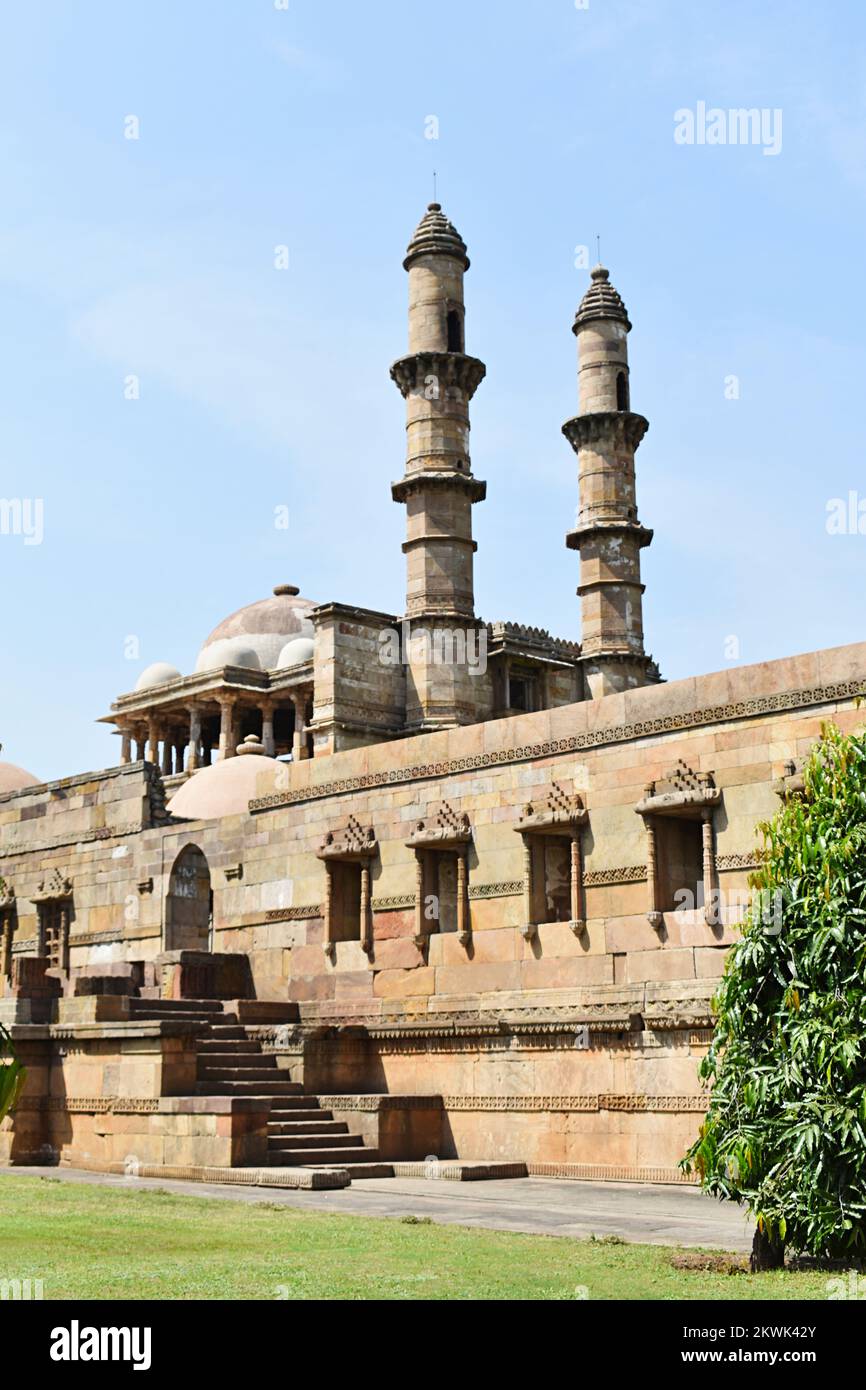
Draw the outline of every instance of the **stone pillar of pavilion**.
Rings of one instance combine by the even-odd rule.
[[[261,741],[266,756],[275,757],[274,720],[274,708],[271,701],[263,701],[260,706],[262,717],[262,736]]]
[[[649,425],[645,417],[631,412],[627,339],[631,326],[623,301],[609,281],[609,270],[598,264],[591,273],[591,284],[578,309],[574,324],[579,354],[579,414],[565,423],[563,431],[579,458],[579,508],[576,527],[566,537],[566,546],[579,552],[582,632],[582,660],[588,692],[594,698],[658,681],[658,670],[644,649],[640,550],[652,541],[653,532],[640,523],[637,512],[634,455]]]
[[[403,264],[409,275],[409,355],[395,362],[390,373],[407,403],[407,457],[404,477],[392,486],[393,500],[406,505],[407,538],[403,546],[407,565],[406,614],[410,640],[403,656],[407,671],[407,730],[448,728],[477,720],[482,683],[470,676],[467,662],[435,660],[437,637],[443,651],[446,631],[451,652],[454,631],[474,640],[479,626],[474,609],[472,506],[486,496],[486,484],[472,476],[469,445],[469,404],[487,369],[481,361],[465,354],[463,278],[469,264],[466,245],[437,202],[431,204],[414,233]]]
[[[221,760],[232,757],[236,755],[235,720],[235,702],[232,696],[221,696],[219,700],[221,713],[219,744],[219,756]]]
[[[306,692],[290,691],[290,695],[294,708],[295,713],[292,755],[294,761],[305,759],[308,755],[306,735],[306,721],[305,717],[307,698]]]
[[[192,704],[189,711],[189,734],[187,764],[187,771],[194,772],[200,765],[201,721],[201,710],[197,705]]]

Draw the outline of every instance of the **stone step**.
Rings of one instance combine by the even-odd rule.
[[[289,1138],[298,1135],[324,1135],[348,1133],[348,1125],[344,1122],[339,1122],[332,1119],[328,1112],[309,1112],[297,1111],[298,1115],[314,1115],[315,1119],[269,1120],[268,1127],[268,1136]]]
[[[376,1161],[378,1162],[351,1162],[334,1164],[316,1165],[317,1170],[325,1173],[332,1172],[345,1172],[351,1180],[393,1178],[395,1174],[394,1166],[388,1162]]]
[[[303,1132],[299,1127],[306,1124],[333,1123],[340,1123],[333,1120],[332,1112],[319,1109],[310,1108],[310,1098],[303,1096],[303,1107],[287,1109],[275,1109],[272,1105],[272,1116],[269,1122],[269,1129],[279,1130],[281,1126],[291,1127],[294,1131]],[[299,1098],[291,1097],[293,1101]]]
[[[225,1021],[227,1017],[221,1001],[160,999],[142,999],[133,997],[129,999],[130,1012],[148,1014],[155,1009],[169,1013],[208,1015]]]
[[[275,1057],[263,1055],[259,1053],[236,1053],[232,1051],[226,1050],[221,1052],[199,1053],[197,1059],[199,1068],[204,1067],[209,1070],[218,1068],[247,1071],[251,1069],[272,1071],[279,1071]]]
[[[321,1149],[325,1143],[332,1148],[356,1148],[359,1143],[359,1136],[346,1133],[306,1134],[294,1134],[290,1136],[271,1136],[269,1129],[268,1142],[269,1151],[283,1151],[288,1150],[292,1152],[301,1149]]]
[[[233,1083],[253,1086],[261,1082],[268,1083],[275,1081],[275,1068],[269,1068],[265,1066],[204,1066],[199,1064],[197,1071],[197,1081],[204,1082]]]
[[[251,1080],[209,1080],[198,1080],[195,1093],[200,1096],[234,1095],[269,1100],[297,1097],[308,1103],[309,1098],[302,1096],[300,1084],[283,1081],[250,1079]]]
[[[329,1114],[332,1112],[323,1112],[317,1108],[318,1104],[317,1098],[304,1094],[299,1086],[293,1084],[292,1092],[284,1095],[276,1095],[272,1098],[271,1113],[271,1119],[293,1119],[297,1113],[302,1112],[308,1114],[313,1111],[317,1114]]]
[[[246,1054],[263,1055],[258,1042],[244,1038],[243,1030],[239,1028],[235,1030],[227,1030],[237,1032],[237,1037],[227,1038],[222,1030],[218,1037],[199,1040],[197,1044],[197,1053],[211,1055],[216,1054],[235,1055]]]
[[[344,1148],[294,1148],[268,1149],[268,1164],[276,1166],[308,1166],[319,1167],[325,1165],[341,1167],[351,1163],[360,1164],[374,1163],[379,1161],[378,1150],[360,1145],[356,1147],[348,1146]]]

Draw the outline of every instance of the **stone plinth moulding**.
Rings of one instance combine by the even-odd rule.
[[[571,839],[569,869],[570,925],[573,932],[579,936],[585,929],[585,908],[583,858],[581,834],[589,815],[579,795],[568,795],[554,781],[543,805],[537,806],[531,803],[526,805],[515,829],[523,838],[523,875],[524,924],[520,931],[526,940],[532,940],[537,934],[538,923],[533,909],[534,891],[532,844],[535,837],[544,836]]]
[[[466,814],[458,815],[448,803],[442,803],[435,816],[418,822],[405,843],[416,855],[415,931],[414,941],[420,951],[426,952],[429,934],[426,924],[425,905],[425,877],[433,855],[450,854],[456,857],[457,883],[457,936],[463,947],[468,946],[471,940],[471,928],[469,904],[468,852],[473,837],[470,822]]]
[[[316,855],[324,864],[326,872],[324,908],[324,934],[323,949],[332,962],[336,956],[336,942],[334,938],[334,873],[336,863],[353,864],[360,866],[360,899],[359,910],[361,947],[368,956],[373,950],[373,931],[371,881],[371,865],[379,850],[373,826],[364,829],[354,816],[350,816],[347,824],[343,829],[328,832]]]
[[[702,872],[704,895],[704,918],[708,925],[714,926],[719,924],[719,912],[713,817],[714,810],[721,802],[722,790],[716,787],[711,773],[697,773],[680,759],[666,777],[650,783],[645,789],[644,797],[635,806],[636,813],[642,816],[646,830],[648,903],[647,920],[656,931],[665,924],[659,897],[659,867],[657,833],[660,818],[675,817],[702,822]]]

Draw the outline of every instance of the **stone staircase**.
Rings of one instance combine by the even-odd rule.
[[[322,1107],[320,1097],[305,1094],[301,1085],[286,1078],[273,1053],[265,1053],[259,1040],[223,1008],[221,1001],[132,999],[131,1015],[139,1019],[187,1021],[208,1024],[208,1032],[197,1043],[197,1095],[267,1098],[271,1103],[268,1125],[268,1162],[272,1167],[337,1167],[347,1170],[351,1177],[393,1177],[393,1165],[381,1162],[378,1150],[365,1144],[362,1136],[350,1134],[347,1123],[335,1120],[331,1111]]]

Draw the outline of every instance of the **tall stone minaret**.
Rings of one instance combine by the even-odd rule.
[[[472,505],[486,496],[486,484],[472,476],[469,449],[469,402],[485,374],[484,363],[465,354],[463,276],[469,265],[466,245],[437,202],[431,203],[411,239],[403,265],[409,274],[409,355],[395,362],[390,373],[407,403],[407,456],[405,476],[391,488],[394,500],[407,505],[407,538],[403,548],[407,558],[406,618],[411,639],[404,655],[407,671],[407,727],[410,731],[448,727],[477,720],[485,683],[470,675],[466,661],[437,659],[437,653],[453,654],[455,634],[476,641],[479,625],[474,611]]]
[[[573,329],[579,343],[579,414],[565,423],[562,429],[579,458],[579,507],[576,528],[567,535],[566,544],[580,553],[580,581],[577,592],[581,600],[582,630],[582,658],[589,695],[593,698],[658,681],[658,669],[644,650],[640,550],[651,542],[653,532],[639,523],[636,504],[634,454],[648,427],[648,420],[630,410],[627,335],[631,327],[623,301],[609,281],[609,271],[599,264],[591,271],[591,284],[578,309]]]

